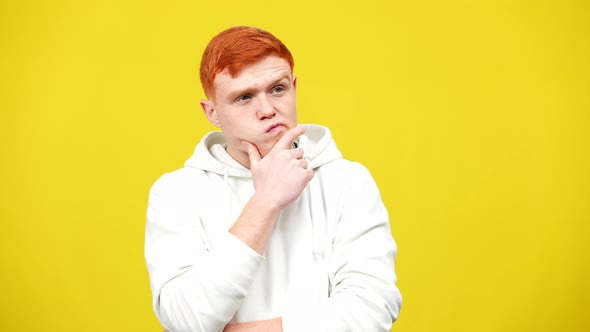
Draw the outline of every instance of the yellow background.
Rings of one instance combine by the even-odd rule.
[[[392,228],[400,249],[396,266],[405,303],[393,331],[590,331],[590,290],[590,148],[590,7],[587,1],[370,1],[350,3],[339,1],[258,2],[238,1],[28,1],[0,1],[0,135],[1,141],[0,230],[0,328],[5,331],[162,331],[151,310],[148,278],[142,253],[147,197],[150,186],[161,174],[181,167],[202,135],[211,129],[197,105],[203,95],[198,78],[198,64],[205,45],[214,34],[231,25],[257,25],[274,33],[289,46],[295,56],[298,79],[298,106],[301,122],[329,125],[345,157],[364,163],[374,174],[392,218]]]

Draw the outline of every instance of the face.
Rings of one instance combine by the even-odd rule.
[[[215,77],[214,84],[215,91],[213,99],[200,101],[205,114],[210,122],[222,130],[227,140],[227,151],[232,157],[245,166],[249,166],[249,159],[246,148],[241,141],[247,141],[257,146],[262,158],[266,155],[287,130],[297,126],[296,97],[296,79],[292,74],[288,62],[276,56],[268,56],[257,63],[247,66],[234,78],[224,73],[220,73]]]

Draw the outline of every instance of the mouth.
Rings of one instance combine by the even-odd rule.
[[[281,123],[277,123],[272,125],[267,128],[266,133],[269,133],[280,130],[283,128],[287,128],[286,127],[285,125]]]

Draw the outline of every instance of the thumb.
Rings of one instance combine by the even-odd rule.
[[[257,166],[261,159],[260,153],[257,147],[253,144],[249,142],[245,141],[243,141],[243,143],[246,147],[250,162],[250,169],[251,169]]]

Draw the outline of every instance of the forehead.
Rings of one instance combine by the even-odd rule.
[[[237,90],[260,87],[274,82],[275,81],[285,77],[290,78],[292,77],[291,67],[287,61],[277,56],[270,55],[255,63],[245,66],[235,77],[231,77],[226,71],[217,74],[214,80],[214,85],[217,96],[217,91],[223,91],[229,88],[232,90]]]

